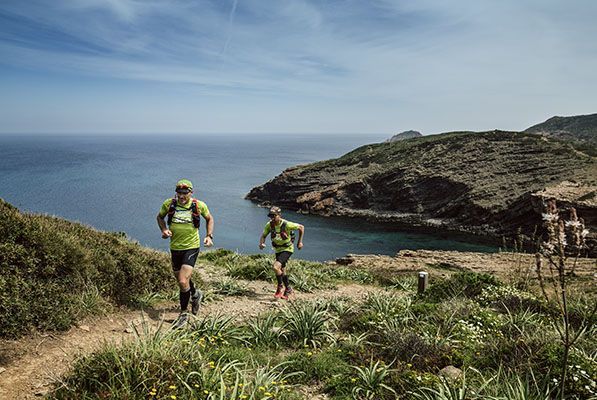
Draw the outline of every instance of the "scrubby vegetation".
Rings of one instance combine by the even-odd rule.
[[[368,295],[285,302],[251,319],[219,313],[201,314],[184,330],[172,331],[166,325],[155,331],[148,323],[137,330],[136,339],[119,345],[107,344],[94,353],[80,357],[48,396],[53,399],[92,398],[143,399],[308,399],[323,392],[330,399],[374,399],[547,400],[561,396],[564,385],[566,399],[597,399],[597,323],[593,310],[596,292],[585,276],[566,275],[566,312],[533,280],[525,278],[525,284],[491,275],[439,268],[426,292],[418,295],[415,281],[411,275],[291,259],[288,266],[294,285],[301,292],[329,291],[345,283],[362,284]],[[32,329],[66,329],[81,316],[101,313],[118,304],[148,307],[169,294],[169,301],[176,301],[167,255],[140,247],[119,234],[98,232],[84,226],[47,216],[22,214],[6,203],[0,201],[0,313],[0,335],[14,338]],[[272,255],[240,255],[225,249],[202,253],[198,262],[222,279],[202,285],[207,303],[225,296],[251,296],[251,280],[272,281]],[[565,342],[560,333],[569,332],[579,336],[572,342]],[[540,284],[556,287],[551,276],[543,276]],[[566,330],[553,323],[564,314]]]
[[[164,289],[172,283],[168,256],[164,253],[150,250],[128,240],[123,234],[101,232],[85,226],[49,216],[24,214],[14,207],[0,199],[0,316],[0,337],[17,338],[35,328],[41,330],[65,330],[85,315],[96,315],[104,313],[113,305],[138,305],[147,295]]]
[[[49,397],[59,399],[72,398],[75,394],[81,398],[247,399],[307,399],[320,391],[335,399],[550,399],[558,395],[562,353],[557,332],[551,324],[551,315],[558,312],[532,288],[525,292],[488,275],[472,273],[456,273],[444,279],[436,279],[424,295],[418,295],[413,284],[374,288],[362,299],[338,298],[292,302],[250,320],[237,320],[223,314],[198,317],[188,330],[145,333],[134,343],[108,348],[79,360],[72,373]],[[588,399],[597,393],[597,342],[594,321],[570,352],[570,375],[566,385],[566,399]],[[265,268],[272,261],[266,256],[242,256],[221,250],[202,255],[200,261],[233,276],[245,271],[245,278],[269,278],[272,273]],[[314,277],[312,269],[319,269],[313,288],[339,284],[348,275],[359,281],[361,275],[336,271],[321,264],[292,260],[290,267],[303,271],[308,280]],[[571,290],[569,302],[582,309],[577,297]],[[458,372],[445,377],[445,368]],[[369,276],[364,282],[376,282]]]

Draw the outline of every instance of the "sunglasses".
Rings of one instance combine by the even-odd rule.
[[[270,218],[274,218],[277,214],[268,214],[269,219]]]

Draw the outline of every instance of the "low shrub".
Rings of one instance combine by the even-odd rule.
[[[501,285],[497,278],[488,274],[469,272],[461,272],[453,275],[447,279],[439,280],[430,286],[431,287],[420,296],[427,301],[439,302],[456,297],[463,297],[474,298],[478,296],[487,288],[491,286],[499,286]]]
[[[320,382],[326,385],[337,375],[346,375],[352,372],[350,367],[342,352],[333,347],[320,350],[308,348],[292,353],[286,358],[289,372],[302,372],[302,374],[294,376],[291,381],[295,383],[311,384]]]
[[[147,296],[147,292],[160,292],[172,283],[169,257],[164,253],[145,248],[126,239],[122,234],[101,232],[88,227],[61,219],[42,215],[22,214],[14,207],[0,199],[0,316],[0,337],[18,337],[34,329],[45,330],[65,330],[74,324],[77,318],[104,312],[108,306],[107,301],[119,305],[135,305],[140,297]]]

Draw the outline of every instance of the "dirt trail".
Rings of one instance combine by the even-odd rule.
[[[164,320],[163,328],[167,328],[178,315],[176,303],[169,303],[156,308],[145,314],[140,311],[121,310],[106,317],[84,321],[64,333],[36,334],[14,341],[6,341],[0,342],[12,356],[10,361],[4,366],[5,370],[0,373],[0,399],[5,400],[39,398],[51,390],[53,383],[58,381],[68,370],[77,356],[91,353],[107,342],[120,343],[135,339],[134,326],[140,326],[143,320],[153,328],[157,328]],[[199,316],[217,313],[234,316],[240,319],[250,318],[268,309],[281,307],[286,301],[273,299],[273,287],[271,283],[258,282],[245,282],[247,286],[253,292],[250,296],[230,297],[203,305]],[[304,300],[344,296],[358,299],[369,291],[380,290],[373,287],[354,285],[343,285],[332,291],[319,291],[312,293],[296,293],[293,300]],[[215,277],[203,274],[207,282]]]

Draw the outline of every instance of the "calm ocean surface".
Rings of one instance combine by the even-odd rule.
[[[168,241],[162,240],[155,219],[162,201],[172,196],[175,183],[180,178],[188,178],[195,184],[195,197],[206,202],[215,219],[215,246],[250,253],[258,253],[258,239],[267,220],[266,211],[243,198],[251,188],[269,180],[289,166],[338,157],[361,145],[383,141],[386,137],[379,135],[327,135],[222,134],[216,135],[136,135],[84,136],[30,135],[0,136],[0,197],[24,211],[45,213],[81,222],[105,231],[122,231],[144,245],[163,250],[168,250]],[[451,240],[448,236],[397,232],[361,221],[308,216],[286,211],[284,218],[306,225],[305,246],[296,257],[314,260],[329,260],[349,253],[394,254],[401,249],[447,249],[491,252],[497,248]],[[203,237],[205,224],[203,220],[201,230]]]

